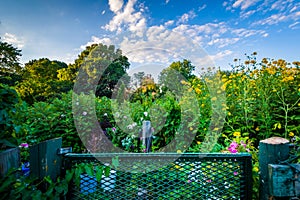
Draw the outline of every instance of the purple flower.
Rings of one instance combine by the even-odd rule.
[[[229,147],[228,150],[232,153],[237,153],[238,152],[236,148],[232,147]]]
[[[112,131],[115,132],[116,130],[115,126],[114,128],[113,126]]]
[[[28,148],[30,146],[26,143],[21,143],[19,147]]]
[[[234,148],[235,150],[238,146],[238,145],[234,140],[230,145],[230,147]]]
[[[238,145],[234,140],[230,145],[228,149],[231,153],[237,153],[238,152],[237,147],[238,149]]]
[[[238,176],[238,172],[235,171],[233,174],[236,176],[237,174]]]

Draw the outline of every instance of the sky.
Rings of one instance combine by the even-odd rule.
[[[46,58],[72,63],[86,46],[95,43],[112,44],[121,49],[133,64],[147,66],[151,63],[158,63],[159,65],[182,59],[190,59],[195,66],[211,65],[229,70],[234,58],[246,59],[245,54],[258,53],[258,59],[265,58],[277,59],[281,58],[291,62],[300,60],[300,0],[294,0],[162,0],[51,0],[46,1],[40,0],[0,0],[0,34],[1,40],[12,44],[22,50],[21,63],[26,63],[33,59]]]

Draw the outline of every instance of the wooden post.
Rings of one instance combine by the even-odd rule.
[[[294,181],[292,181],[294,177],[294,175],[293,171],[290,166],[286,165],[270,164],[269,165],[269,191],[272,196],[279,197],[286,197],[286,198],[295,196]]]
[[[0,178],[5,176],[4,175],[12,168],[18,168],[20,165],[20,150],[17,146],[16,148],[12,148],[4,151],[2,152],[0,152]]]
[[[56,138],[54,139],[48,140],[40,143],[31,147],[30,148],[30,170],[32,174],[40,179],[44,178],[44,177],[49,175],[54,182],[59,175],[60,175],[61,169],[62,160],[61,159],[61,155],[57,155],[58,149],[62,148],[62,138]]]
[[[289,141],[286,139],[278,137],[272,137],[267,139],[260,141],[259,146],[259,157],[260,179],[260,186],[259,191],[260,200],[268,200],[270,196],[269,186],[268,169],[268,165],[271,164],[277,164],[281,161],[285,160],[289,158]]]

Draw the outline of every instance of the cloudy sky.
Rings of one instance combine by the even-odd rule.
[[[275,59],[282,58],[291,62],[300,59],[300,0],[184,0],[83,0],[68,0],[64,1],[54,0],[45,1],[41,0],[31,0],[27,1],[19,0],[1,0],[0,13],[0,34],[1,40],[8,42],[22,50],[22,63],[43,57],[63,61],[67,63],[72,63],[85,46],[95,42],[101,42],[107,44],[113,44],[122,49],[132,62],[138,63],[167,62],[182,58],[191,59],[197,66],[209,59],[222,68],[227,68],[234,58],[244,58],[245,53],[250,54],[255,51],[259,54],[258,58],[266,57]]]

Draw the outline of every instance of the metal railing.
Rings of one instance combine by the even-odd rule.
[[[247,153],[234,154],[214,153],[205,154],[197,153],[188,153],[179,155],[175,153],[146,153],[98,154],[77,154],[71,153],[64,156],[65,169],[69,169],[80,163],[92,164],[94,166],[101,166],[105,165],[112,166],[112,158],[117,158],[118,167],[110,168],[106,175],[102,174],[101,179],[89,175],[83,172],[80,176],[80,185],[72,184],[71,190],[67,196],[71,199],[113,199],[133,200],[148,199],[146,200],[179,199],[183,200],[190,199],[203,199],[207,200],[234,199],[250,200],[252,193],[252,170],[251,155]]]

